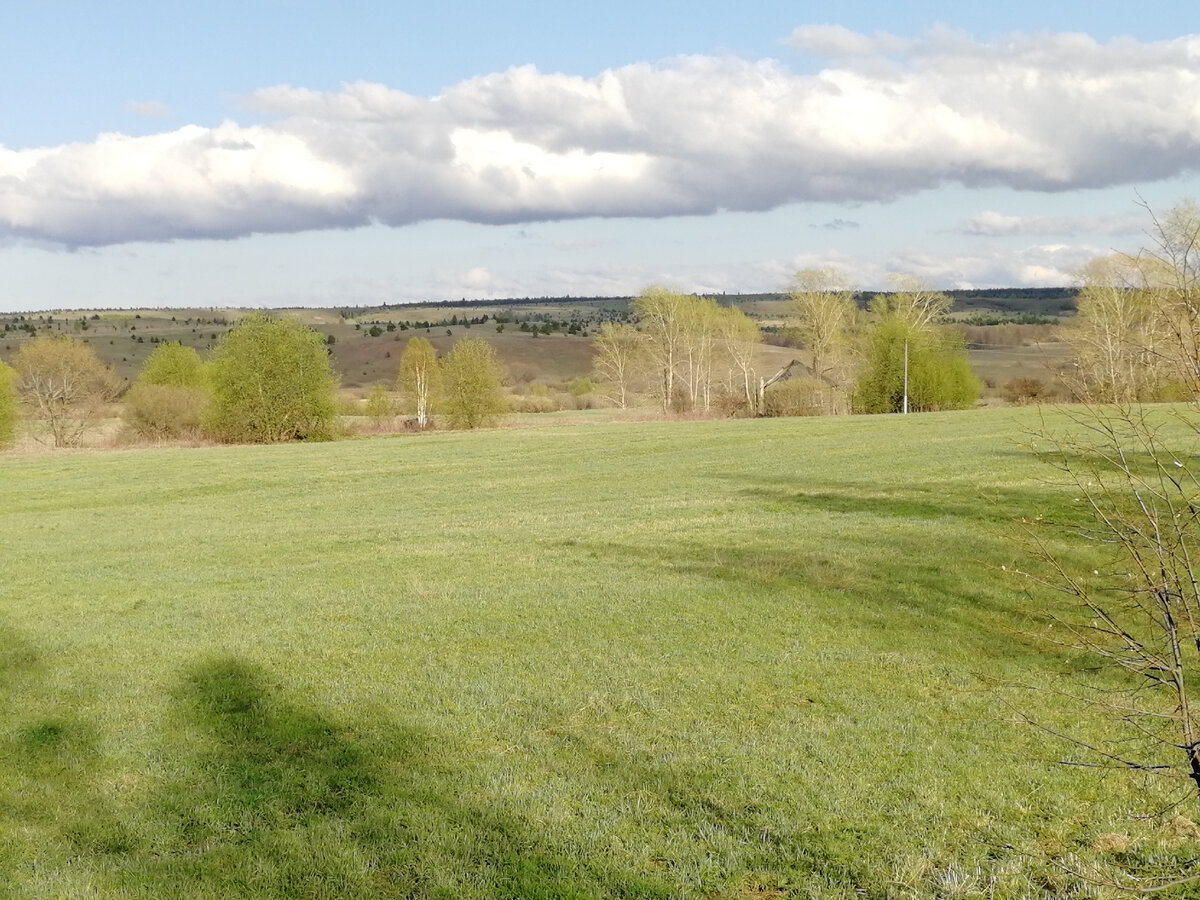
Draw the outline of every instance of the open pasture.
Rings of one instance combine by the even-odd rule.
[[[1025,633],[1031,599],[1002,567],[1025,559],[1013,518],[1053,512],[1070,501],[1020,443],[1037,414],[1026,410],[824,419],[612,424],[375,439],[333,444],[62,453],[0,459],[0,895],[66,897],[1062,897],[1081,888],[1055,861],[1123,853],[1192,855],[1195,840],[1133,819],[1142,802],[1130,780],[1054,765],[1065,747],[1016,721],[1013,704],[1054,725],[1078,727],[1051,694],[997,688],[1007,680],[1031,681],[1065,661]]]

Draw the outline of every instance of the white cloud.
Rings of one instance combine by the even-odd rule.
[[[961,226],[961,232],[969,235],[989,237],[1018,235],[1069,236],[1085,234],[1119,236],[1143,233],[1146,215],[1048,216],[1015,216],[987,210],[972,217]]]
[[[954,255],[917,251],[899,252],[885,261],[884,266],[888,272],[916,275],[931,284],[947,288],[1029,287],[1068,286],[1078,284],[1078,274],[1086,263],[1105,252],[1104,248],[1082,244],[1042,244],[1029,246],[1013,252],[997,250],[992,252]]]
[[[989,44],[943,28],[910,40],[882,34],[860,35],[838,26],[808,26],[792,34],[792,45],[833,58],[831,66],[814,75],[796,75],[778,62],[689,56],[656,65],[637,64],[585,78],[517,68],[460,83],[433,97],[418,97],[377,84],[351,84],[334,93],[281,86],[258,91],[245,102],[271,123],[250,128],[231,122],[140,137],[104,134],[91,143],[27,149],[0,148],[0,236],[56,241],[75,246],[353,227],[373,222],[401,225],[443,217],[490,224],[593,216],[663,216],[733,210],[754,211],[802,201],[883,201],[950,183],[1052,191],[1141,183],[1194,172],[1200,167],[1200,36],[1146,44],[1126,39],[1101,44],[1082,34],[1017,35]],[[977,233],[1030,233],[1042,225],[982,218],[965,226]]]
[[[163,117],[169,114],[170,110],[164,103],[157,101],[130,101],[125,104],[125,110],[130,113],[136,115],[150,117]]]

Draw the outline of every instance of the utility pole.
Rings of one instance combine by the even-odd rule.
[[[907,415],[908,411],[908,342],[906,338],[904,345],[904,373],[903,396],[903,404],[902,413]]]

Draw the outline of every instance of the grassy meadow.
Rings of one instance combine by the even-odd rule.
[[[327,444],[7,455],[0,465],[0,895],[18,897],[858,898],[1107,896],[1066,869],[1100,859],[1133,864],[1199,856],[1187,819],[1140,821],[1146,799],[1132,780],[1055,764],[1068,748],[1018,721],[1018,708],[1052,725],[1097,733],[1047,692],[1010,690],[1067,662],[1028,634],[1030,606],[1048,603],[1002,568],[1028,559],[1013,519],[1062,510],[1070,501],[1021,443],[1037,412],[1006,410],[896,417],[596,424],[383,438]]]

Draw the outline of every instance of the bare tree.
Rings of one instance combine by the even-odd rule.
[[[757,395],[754,364],[763,339],[759,326],[739,308],[721,308],[716,323],[716,330],[730,366],[729,389],[731,394],[741,393],[751,413],[757,413]]]
[[[1102,403],[1127,403],[1151,397],[1161,376],[1157,347],[1163,346],[1156,329],[1155,292],[1145,289],[1136,260],[1124,255],[1115,255],[1094,260],[1083,269],[1083,287],[1077,299],[1077,313],[1061,329],[1062,336],[1073,349],[1076,374],[1067,380],[1076,398]]]
[[[912,275],[894,274],[889,279],[894,289],[892,293],[878,295],[872,303],[872,311],[881,317],[892,317],[908,324],[915,333],[923,333],[931,330],[949,310],[953,301],[945,294],[931,290],[923,280]]]
[[[31,418],[43,426],[55,447],[76,446],[86,430],[97,420],[106,404],[115,399],[120,389],[119,381],[109,367],[102,362],[91,346],[76,338],[60,337],[35,337],[22,345],[14,357],[13,366],[17,373],[17,390],[31,412]]]
[[[594,364],[598,377],[612,388],[611,399],[622,409],[626,409],[637,374],[641,355],[644,349],[644,336],[632,325],[606,322],[600,325],[599,333],[592,343],[595,353]]]
[[[1108,734],[1102,739],[1050,728],[1081,751],[1074,764],[1121,769],[1157,779],[1168,791],[1167,804],[1200,805],[1200,705],[1193,695],[1200,680],[1200,483],[1197,470],[1200,411],[1194,403],[1168,410],[1129,403],[1086,405],[1063,411],[1067,423],[1056,431],[1044,426],[1035,437],[1042,456],[1058,470],[1082,513],[1051,522],[1066,540],[1082,538],[1103,559],[1086,567],[1068,561],[1035,531],[1043,562],[1034,582],[1064,594],[1068,601],[1049,612],[1048,639],[1078,654],[1083,668],[1093,673],[1060,692]],[[1167,310],[1173,324],[1166,341],[1157,333],[1150,353],[1175,365],[1181,379],[1193,373],[1200,318],[1192,313],[1200,307],[1195,248],[1200,216],[1192,205],[1155,220],[1152,248],[1130,259],[1142,269],[1141,284],[1158,314]],[[1126,872],[1111,882],[1129,890],[1148,891],[1178,881],[1178,873],[1161,872],[1161,882],[1131,880]]]
[[[684,309],[690,298],[660,286],[646,288],[634,301],[633,310],[646,339],[646,354],[655,377],[655,388],[664,412],[670,410],[675,397],[677,371],[684,353],[685,327]]]
[[[797,318],[797,331],[811,357],[811,370],[814,376],[832,386],[836,400],[830,404],[829,412],[843,412],[847,407],[844,396],[851,377],[849,351],[851,331],[859,314],[854,298],[854,291],[844,274],[834,269],[811,269],[798,272],[793,279],[790,295]]]

